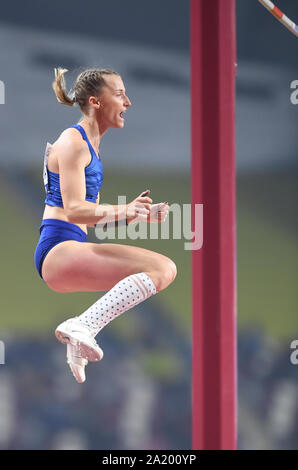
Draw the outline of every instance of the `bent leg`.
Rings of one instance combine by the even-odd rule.
[[[60,243],[50,250],[43,263],[42,270],[43,279],[51,289],[58,292],[103,291],[109,290],[122,279],[133,274],[143,272],[151,278],[156,288],[157,292],[167,287],[174,279],[177,273],[176,266],[172,260],[161,254],[138,247],[115,244],[82,243],[71,240]]]
[[[48,285],[54,290],[61,292],[109,290],[109,291],[79,316],[77,320],[90,328],[94,337],[106,325],[112,320],[124,312],[147,299],[158,291],[164,288],[172,282],[176,274],[176,268],[174,264],[169,258],[151,251],[136,247],[112,244],[103,244],[81,243],[73,241],[67,241],[59,244],[51,250],[45,259],[42,271],[43,276]],[[60,327],[64,327],[64,323]]]

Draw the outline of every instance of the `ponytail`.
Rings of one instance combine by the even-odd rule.
[[[116,72],[109,69],[87,69],[81,73],[80,73],[75,82],[71,93],[69,95],[66,90],[64,75],[68,70],[60,67],[54,69],[55,75],[55,79],[52,85],[58,101],[63,104],[70,106],[74,106],[75,102],[78,105],[82,112],[85,112],[88,106],[88,98],[91,96],[98,96],[106,85],[105,77],[109,75],[114,75],[121,76]]]
[[[69,96],[66,90],[65,80],[64,75],[68,70],[59,67],[54,69],[55,76],[55,80],[53,81],[52,86],[56,96],[57,100],[62,104],[64,104],[70,106],[74,106],[75,102],[75,98]]]

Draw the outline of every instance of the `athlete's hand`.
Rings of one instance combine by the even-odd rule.
[[[163,202],[165,203],[160,203],[151,205],[150,212],[147,219],[148,223],[164,222],[167,216],[168,216],[169,208],[168,202]]]
[[[148,197],[150,190],[146,190],[146,191],[140,194],[139,196],[126,206],[126,215],[128,224],[135,223],[143,221],[147,221],[149,214],[150,216],[150,211],[152,202],[152,198]]]

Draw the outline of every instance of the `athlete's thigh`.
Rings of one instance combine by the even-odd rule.
[[[153,269],[159,264],[170,261],[167,257],[163,255],[143,248],[118,244],[96,243],[83,243],[69,240],[60,243],[50,250],[45,259],[42,268],[42,274],[45,281],[52,289],[63,292],[84,291],[93,291],[108,290],[114,286],[118,281],[131,274]]]

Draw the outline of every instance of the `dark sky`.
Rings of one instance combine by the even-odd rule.
[[[27,0],[22,2],[8,2],[4,2],[1,6],[1,21],[9,23],[55,31],[67,31],[102,38],[129,41],[179,50],[189,50],[189,0],[83,0],[52,0],[48,1],[34,0]],[[236,0],[237,14],[238,58],[283,64],[296,68],[298,64],[298,40],[281,25],[255,0]],[[292,19],[298,23],[298,0],[277,0],[276,4]]]
[[[257,60],[262,62],[283,64],[294,68],[298,67],[298,38],[291,33],[282,25],[256,0],[236,0],[237,8],[237,28],[238,50],[238,57],[241,59]],[[274,0],[274,3],[298,25],[298,0]]]
[[[1,21],[40,28],[61,31],[68,31],[80,33],[95,37],[120,40],[125,40],[180,49],[189,49],[189,0],[86,0],[82,1],[76,0],[26,0],[17,4],[17,8],[15,2],[4,2],[1,6]]]

